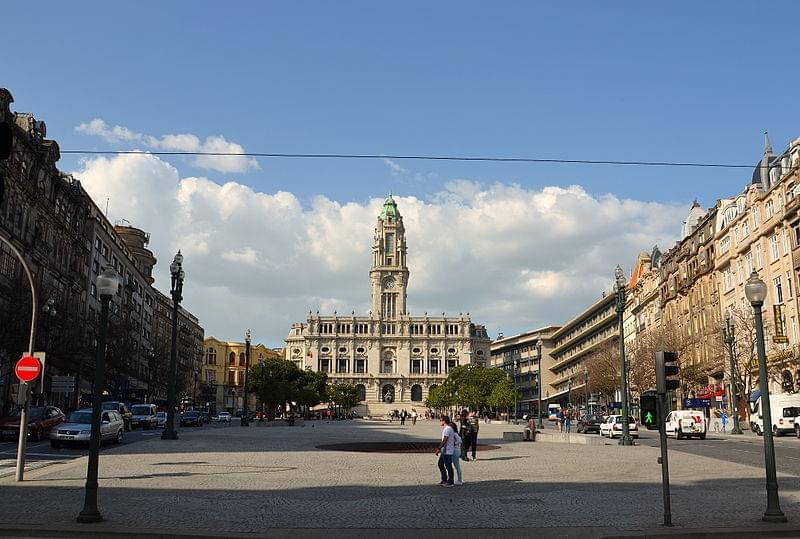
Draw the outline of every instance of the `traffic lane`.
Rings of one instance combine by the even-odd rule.
[[[711,433],[704,441],[696,438],[677,440],[668,437],[668,449],[696,455],[760,468],[764,468],[764,461],[763,438],[751,435],[716,437]],[[776,437],[774,441],[776,460],[776,468],[778,472],[800,477],[800,440],[795,437]],[[643,430],[640,434],[639,443],[653,447],[659,447],[660,443],[657,431]]]
[[[60,448],[51,448],[49,439],[37,442],[33,442],[29,441],[26,445],[26,459],[33,458],[44,460],[52,459],[60,460],[80,457],[88,452],[88,447],[84,445],[65,446]],[[160,431],[154,430],[134,430],[129,432],[125,432],[123,438],[121,445],[128,445],[134,443],[160,435]],[[11,441],[7,440],[0,442],[0,459],[12,458],[16,458],[17,450],[17,440]],[[101,445],[101,450],[113,447],[117,447],[112,442],[106,442]]]

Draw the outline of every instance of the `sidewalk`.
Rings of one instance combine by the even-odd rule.
[[[358,421],[326,422],[312,421],[301,427],[278,429],[243,428],[238,426],[183,432],[179,441],[165,441],[155,438],[127,446],[110,447],[101,454],[99,503],[106,522],[79,526],[74,520],[82,505],[86,458],[31,471],[23,484],[0,478],[0,535],[26,536],[20,528],[45,536],[54,531],[64,536],[175,537],[179,536],[242,537],[348,537],[378,534],[389,537],[463,536],[468,529],[471,537],[595,537],[666,533],[660,526],[662,505],[658,450],[650,447],[595,446],[502,442],[502,433],[509,425],[481,425],[479,443],[499,445],[499,450],[479,452],[479,461],[462,464],[466,485],[449,489],[436,486],[438,474],[433,453],[363,453],[319,450],[316,445],[361,441],[416,442],[437,440],[440,428],[432,422],[418,422],[417,426]],[[764,470],[675,451],[670,453],[674,530],[684,534],[718,525],[727,536],[794,530],[800,537],[800,477],[779,476],[782,509],[790,519],[789,525],[768,526],[759,521],[765,505]]]

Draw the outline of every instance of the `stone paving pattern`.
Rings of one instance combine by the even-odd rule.
[[[154,438],[134,444],[103,449],[100,466],[100,507],[106,521],[95,526],[118,530],[171,530],[239,533],[262,532],[270,528],[535,528],[577,527],[608,532],[658,529],[663,515],[658,450],[652,447],[588,446],[574,444],[502,442],[502,431],[523,428],[500,424],[482,425],[480,442],[500,445],[500,449],[478,454],[478,462],[462,463],[466,486],[441,488],[434,454],[392,454],[321,451],[316,445],[359,441],[428,441],[439,437],[438,423],[421,421],[416,426],[364,421],[310,422],[303,427],[274,428],[229,426],[183,431],[178,442]],[[673,521],[677,527],[758,527],[765,504],[763,469],[671,451]],[[57,529],[74,528],[74,519],[82,507],[86,457],[28,472],[24,483],[14,483],[13,477],[0,479],[0,525],[41,524],[45,505],[48,525]],[[800,523],[800,478],[780,475],[781,506],[795,527]]]

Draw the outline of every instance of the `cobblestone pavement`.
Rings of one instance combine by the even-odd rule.
[[[268,428],[231,426],[183,432],[179,441],[165,441],[155,438],[102,453],[100,467],[100,507],[106,521],[92,530],[160,530],[208,532],[233,535],[289,528],[493,528],[586,529],[581,537],[660,528],[662,504],[658,450],[652,447],[588,446],[573,444],[502,442],[502,431],[523,428],[499,424],[481,425],[479,442],[500,445],[500,449],[479,454],[477,462],[462,463],[466,485],[453,488],[436,487],[439,478],[434,455],[361,453],[318,450],[317,445],[359,441],[408,442],[437,439],[438,423],[420,421],[416,426],[362,421],[310,422],[301,427]],[[758,528],[765,505],[764,474],[762,469],[680,452],[670,452],[673,520],[678,528],[727,527],[731,529]],[[43,506],[51,529],[82,529],[73,522],[82,505],[86,457],[29,472],[24,483],[15,483],[12,478],[0,478],[0,525],[42,524]],[[800,477],[779,475],[781,504],[794,527],[800,526]]]

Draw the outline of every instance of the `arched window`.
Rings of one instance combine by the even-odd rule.
[[[366,400],[366,387],[362,384],[357,384],[356,387],[358,394],[358,400],[362,402]]]
[[[436,384],[432,384],[429,388],[429,393],[435,389],[435,388],[439,386]]]
[[[209,347],[207,350],[206,358],[208,366],[209,365],[216,365],[216,351],[213,347]]]
[[[239,364],[243,366],[245,365],[246,359],[244,352],[241,352],[239,355]]]
[[[416,384],[411,387],[411,402],[422,402],[422,387],[418,384]]]
[[[236,363],[236,356],[234,352],[230,352],[228,362],[229,365],[235,365]]]

